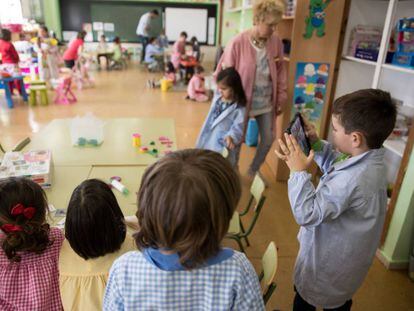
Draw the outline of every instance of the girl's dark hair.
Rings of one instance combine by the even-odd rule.
[[[39,185],[28,179],[19,177],[19,178],[12,177],[0,180],[0,226],[7,225],[13,225],[21,227],[21,231],[13,232],[4,232],[5,236],[1,246],[7,257],[10,261],[19,262],[22,257],[17,253],[22,251],[27,252],[33,252],[39,254],[54,242],[49,240],[49,226],[46,222],[46,214],[48,210],[48,205],[45,193]],[[22,204],[25,208],[33,207],[35,212],[32,218],[28,219],[22,214],[15,216],[11,214],[12,209],[18,204]]]
[[[113,40],[114,43],[119,44],[120,42],[120,37],[118,36],[116,36]]]
[[[191,44],[195,44],[193,43],[198,42],[197,38],[194,36],[190,39]]]
[[[171,61],[167,62],[166,66],[167,68],[167,73],[175,72],[175,68]]]
[[[180,34],[180,37],[183,36],[186,38],[188,37],[187,33],[184,31],[183,30]]]
[[[188,269],[199,267],[220,251],[222,241],[228,230],[229,224],[240,198],[241,192],[241,187],[238,175],[227,160],[218,153],[209,150],[193,149],[185,149],[168,154],[147,168],[143,176],[138,195],[138,210],[136,214],[138,218],[140,229],[134,236],[138,249],[142,250],[149,247],[156,248],[166,248],[175,251],[179,256],[181,264]]]
[[[48,33],[49,33],[48,27],[44,25],[41,25],[40,28],[41,29]]]
[[[81,257],[85,259],[96,258],[119,250],[126,237],[126,227],[124,221],[124,216],[112,191],[105,182],[95,179],[91,179],[83,182],[75,188],[70,199],[67,211],[65,226],[65,236],[73,250]]]
[[[150,43],[152,43],[156,41],[158,39],[154,37],[150,37],[148,41]]]
[[[247,101],[245,93],[243,87],[240,75],[234,67],[229,67],[219,72],[217,76],[217,83],[222,83],[231,88],[233,91],[234,100],[241,106],[245,106]]]
[[[83,39],[82,40],[86,37],[87,32],[86,34],[86,31],[82,30],[83,31],[79,31],[77,35],[78,40],[79,39]]]
[[[197,65],[196,67],[195,65],[194,72],[195,74],[199,74],[204,72],[205,71],[203,66],[199,65]]]
[[[1,29],[1,39],[5,41],[11,41],[11,31],[7,29],[3,29],[5,28]]]

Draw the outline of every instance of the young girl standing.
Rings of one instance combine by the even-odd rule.
[[[241,195],[241,186],[238,176],[229,163],[220,154],[208,150],[188,149],[168,154],[147,168],[143,176],[138,197],[139,208],[137,212],[140,229],[134,236],[136,244],[140,251],[130,252],[117,259],[111,269],[109,279],[104,298],[104,310],[178,310],[182,311],[199,310],[265,310],[258,278],[252,266],[244,254],[230,249],[221,247],[221,243],[228,230],[230,222]]]
[[[48,206],[45,193],[39,185],[30,180],[23,178],[10,178],[0,180],[0,273],[1,277],[0,288],[0,310],[63,310],[59,290],[59,278],[58,263],[59,253],[64,237],[60,230],[56,228],[50,228],[46,221],[46,215],[48,211]]]
[[[242,85],[241,79],[238,73],[232,66],[218,73],[217,80],[217,85],[218,91],[212,101],[211,107],[200,133],[196,145],[197,148],[208,149],[221,153],[224,147],[229,149],[229,159],[233,167],[237,167],[243,133],[243,126],[245,119],[245,111],[246,97]]]

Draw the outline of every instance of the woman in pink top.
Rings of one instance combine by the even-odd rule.
[[[185,55],[185,48],[187,36],[187,33],[184,31],[180,33],[180,36],[178,40],[174,43],[171,57],[171,61],[176,69],[179,69],[181,60]]]
[[[46,221],[48,206],[45,193],[39,185],[28,179],[22,178],[9,178],[0,180],[0,274],[1,278],[0,287],[0,310],[63,310],[59,290],[59,279],[58,262],[60,250],[64,237],[61,231],[56,228],[50,228]]]
[[[66,67],[71,69],[75,66],[75,62],[78,58],[78,56],[82,51],[85,35],[86,37],[86,33],[85,31],[81,31],[77,33],[77,37],[75,40],[70,43],[68,49],[64,52],[63,56],[64,62]]]
[[[216,73],[226,67],[235,67],[241,76],[243,87],[247,97],[246,114],[244,132],[246,131],[248,117],[254,117],[258,123],[260,139],[255,156],[248,170],[248,175],[252,178],[258,172],[268,153],[275,137],[275,124],[276,116],[280,114],[287,97],[287,78],[286,67],[283,61],[283,46],[281,40],[274,32],[284,12],[284,2],[280,0],[257,0],[253,9],[253,28],[239,34],[228,44],[220,60]]]

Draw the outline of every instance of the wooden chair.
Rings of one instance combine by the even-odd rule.
[[[259,276],[259,280],[261,284],[263,292],[263,298],[265,305],[268,301],[272,295],[277,286],[274,280],[277,270],[278,264],[278,260],[277,247],[273,241],[269,243],[269,244],[262,258],[262,270]]]
[[[233,216],[230,222],[229,229],[226,238],[232,239],[236,241],[241,251],[245,252],[242,241],[243,238],[246,242],[247,246],[251,245],[248,240],[248,237],[252,231],[257,221],[266,198],[263,194],[265,190],[265,184],[258,174],[255,177],[250,189],[251,195],[248,204],[244,210],[240,213],[236,211]],[[246,215],[249,211],[254,202],[254,212],[253,217],[246,231],[244,227],[240,217]]]

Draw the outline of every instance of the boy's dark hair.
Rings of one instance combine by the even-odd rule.
[[[17,253],[22,251],[40,254],[49,246],[54,242],[49,240],[49,226],[46,222],[46,214],[48,210],[48,205],[45,193],[39,185],[28,179],[20,177],[18,178],[12,177],[0,180],[0,226],[9,225],[20,227],[20,231],[11,232],[7,232],[2,228],[6,236],[2,243],[2,248],[9,260],[15,262],[19,262],[22,257]],[[35,211],[33,217],[29,219],[23,214],[12,216],[12,210],[17,204],[21,204],[26,208],[32,207]]]
[[[65,236],[73,250],[81,257],[85,259],[96,258],[119,250],[126,237],[126,227],[124,221],[124,217],[113,192],[105,182],[95,179],[91,179],[83,182],[77,186],[71,196],[67,211],[65,226]]]
[[[187,39],[188,36],[186,32],[184,31],[183,30],[180,34],[180,38],[181,37],[183,36]]]
[[[392,99],[390,93],[377,89],[363,89],[343,96],[334,101],[332,113],[338,118],[345,130],[345,133],[348,134],[354,131],[358,131],[362,133],[366,139],[367,145],[370,149],[377,149],[381,147],[383,143],[391,133],[395,124],[397,111],[395,104]]]
[[[7,29],[3,28],[2,30],[1,28],[1,39],[5,41],[11,41],[11,31]]]
[[[203,66],[199,65],[198,65],[194,67],[194,73],[197,74],[203,73],[205,71]]]
[[[191,44],[193,44],[199,41],[197,39],[194,35],[190,40]]]
[[[235,101],[241,106],[245,106],[247,101],[240,76],[236,69],[233,67],[229,67],[219,72],[217,76],[217,83],[222,83],[229,87],[233,90],[234,98]]]
[[[193,149],[185,149],[168,154],[147,168],[143,176],[138,195],[138,210],[136,214],[138,218],[140,229],[134,236],[138,249],[142,250],[149,247],[170,249],[178,254],[182,265],[189,269],[195,268],[201,265],[220,251],[221,242],[228,230],[229,224],[240,198],[241,190],[239,178],[229,162],[218,153],[209,150]]]
[[[85,39],[87,33],[85,32],[87,31],[81,30],[83,31],[79,31],[77,35],[77,38],[80,39],[84,40],[84,37]]]
[[[152,43],[151,44],[155,42],[155,41],[158,39],[154,37],[150,37],[148,41],[148,43]]]
[[[150,13],[155,14],[153,15],[159,16],[159,14],[158,10],[155,9],[150,12]]]
[[[170,73],[175,72],[175,68],[171,61],[169,61],[169,63],[168,61],[166,65],[167,69],[167,73]]]
[[[118,44],[122,41],[120,41],[120,37],[118,36],[117,36],[115,37],[114,37],[113,41],[114,43]]]

